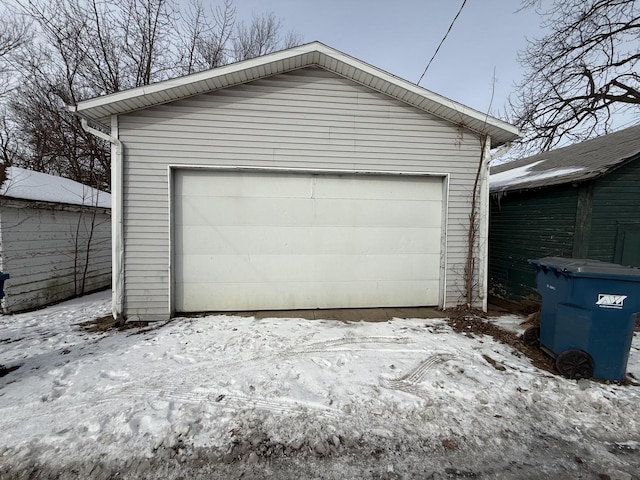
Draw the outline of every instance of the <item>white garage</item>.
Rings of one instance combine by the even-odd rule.
[[[430,176],[350,175],[243,171],[235,172],[200,169],[174,171],[174,227],[175,307],[177,312],[194,312],[210,310],[237,310],[239,306],[253,310],[439,305],[440,298],[443,209],[443,178]]]
[[[316,41],[286,50],[159,83],[80,102],[70,108],[85,121],[86,130],[112,143],[113,315],[133,321],[166,320],[181,312],[422,306],[454,307],[460,305],[486,308],[488,172],[489,150],[518,138],[517,128],[408,82]],[[468,225],[473,203],[478,224]],[[469,228],[475,229],[473,245],[469,245]]]

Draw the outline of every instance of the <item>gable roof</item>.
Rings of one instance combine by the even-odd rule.
[[[599,177],[607,174],[640,154],[640,125],[638,125],[576,144],[492,167],[490,178],[490,189],[491,193],[541,188],[570,183],[575,183]]]
[[[493,148],[519,138],[519,130],[512,125],[439,95],[347,55],[318,42],[307,44],[263,56],[152,84],[83,101],[68,108],[74,113],[109,129],[111,116],[127,113],[208,92],[311,66],[318,66],[343,77],[351,80],[456,124],[463,124],[472,131],[489,134]]]
[[[61,177],[12,166],[6,169],[6,179],[0,186],[0,195],[11,198],[34,201],[40,201],[64,204],[94,206],[111,209],[111,194],[66,178]]]

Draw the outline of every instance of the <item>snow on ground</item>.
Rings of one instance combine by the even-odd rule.
[[[397,319],[382,323],[346,323],[292,319],[257,319],[228,316],[181,318],[146,328],[90,333],[76,324],[105,315],[111,310],[105,292],[34,312],[0,317],[0,365],[20,367],[0,378],[0,478],[152,478],[446,478],[465,477],[498,478],[637,478],[640,467],[640,387],[563,379],[535,368],[527,358],[491,338],[453,333],[444,319]],[[640,339],[636,332],[629,371],[640,379]],[[518,330],[520,316],[504,316],[493,321]]]

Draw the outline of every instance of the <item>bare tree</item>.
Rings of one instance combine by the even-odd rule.
[[[171,36],[175,28],[174,10],[170,0],[126,0],[125,6],[120,17],[120,28],[122,32],[122,40],[121,51],[126,59],[125,66],[126,72],[132,81],[132,86],[140,86],[175,76],[175,64],[172,55],[173,40]]]
[[[32,48],[15,58],[24,74],[24,82],[9,102],[12,118],[30,149],[30,155],[20,163],[23,167],[67,177],[101,189],[109,190],[110,172],[110,161],[107,144],[82,130],[79,120],[67,111],[66,106],[88,97],[109,93],[163,79],[176,65],[164,53],[170,44],[169,11],[165,9],[165,0],[130,0],[120,7],[95,0],[57,0],[53,3],[42,0],[32,0],[21,6],[38,27],[38,37]]]
[[[205,9],[201,0],[194,0],[182,16],[173,0],[124,0],[120,3],[101,0],[17,0],[22,15],[32,20],[34,39],[29,49],[12,54],[13,62],[18,66],[21,77],[20,88],[16,90],[8,101],[8,121],[21,135],[21,145],[29,146],[27,154],[21,157],[19,166],[68,177],[100,189],[109,190],[110,160],[108,145],[83,130],[78,119],[67,111],[66,106],[82,100],[195,72],[269,52],[280,47],[282,41],[293,43],[298,39],[293,33],[284,39],[280,37],[281,21],[271,14],[258,17],[250,27],[243,27],[248,40],[241,57],[236,58],[232,40],[235,29],[235,10],[231,0],[224,0],[215,8]]]
[[[14,67],[11,61],[11,55],[23,49],[29,42],[31,38],[29,24],[24,17],[11,12],[5,6],[4,15],[0,16],[0,98],[7,94],[11,89],[13,85],[12,79],[14,78]]]
[[[66,110],[64,98],[70,98],[69,92],[62,91],[46,91],[41,88],[47,85],[40,79],[34,78],[34,83],[21,87],[18,95],[14,96],[10,102],[16,131],[20,132],[20,140],[29,146],[29,152],[12,163],[33,170],[71,178],[82,183],[89,184],[98,188],[109,189],[110,165],[105,144],[82,129],[78,120],[69,114]]]
[[[239,61],[264,55],[274,52],[282,45],[281,38],[282,20],[279,19],[272,13],[258,15],[253,17],[252,23],[248,26],[243,22],[238,23],[236,27],[236,35],[233,41],[233,54],[235,59]]]
[[[0,18],[0,58],[8,55],[12,52],[24,46],[27,42],[29,38],[29,26],[24,18],[19,16],[10,21],[7,17],[3,18]]]
[[[21,139],[16,126],[8,118],[5,110],[3,107],[0,111],[0,165],[7,166],[20,163],[25,156],[24,147],[21,142]]]
[[[471,203],[470,212],[468,217],[466,253],[466,261],[463,270],[463,276],[464,284],[463,288],[465,307],[469,309],[473,308],[477,295],[477,289],[479,282],[478,273],[478,250],[480,242],[484,240],[480,237],[480,227],[481,217],[480,212],[481,202],[480,193],[483,169],[486,170],[486,148],[488,140],[487,135],[483,134],[479,136],[481,150],[471,195]]]
[[[200,0],[192,0],[182,20],[182,26],[185,33],[180,37],[186,39],[181,45],[183,53],[181,61],[183,72],[187,74],[227,64],[230,58],[227,46],[232,35],[235,19],[235,8],[230,0],[224,0],[223,4],[210,9],[208,14]]]
[[[91,254],[94,253],[97,246],[94,241],[96,234],[96,229],[108,222],[108,216],[106,220],[102,214],[102,220],[98,218],[98,210],[100,207],[100,191],[87,187],[83,189],[81,200],[82,206],[78,209],[78,213],[75,227],[75,231],[71,231],[71,238],[73,242],[73,249],[72,253],[73,259],[74,295],[84,295],[87,291],[87,283],[90,272],[90,268],[93,258]],[[104,238],[103,241],[98,243],[104,243]]]
[[[297,32],[293,30],[289,30],[282,41],[282,47],[286,49],[292,48],[296,46],[301,45],[303,41],[302,35]]]
[[[512,102],[513,121],[526,133],[524,141],[539,150],[548,150],[562,141],[580,141],[596,134],[606,133],[610,128],[615,115],[629,110],[637,112],[640,105],[640,84],[638,40],[640,36],[640,2],[632,0],[556,0],[544,11],[541,0],[524,0],[523,8],[537,8],[549,33],[542,38],[531,41],[527,49],[520,54],[520,61],[527,71]]]
[[[211,24],[206,15],[205,9],[200,0],[191,0],[188,5],[187,10],[181,20],[184,24],[186,33],[185,37],[181,42],[183,52],[182,56],[183,74],[190,74],[196,71],[196,65],[198,61],[198,44],[201,38],[207,34],[211,29]]]
[[[87,50],[85,58],[84,73],[87,84],[93,85],[96,93],[101,92],[106,94],[119,91],[127,87],[124,75],[125,69],[120,47],[122,40],[121,32],[111,27],[117,24],[118,18],[115,12],[104,3],[100,3],[96,0],[89,0],[87,11],[87,36],[92,37],[92,41],[81,48]]]
[[[99,184],[90,183],[97,188],[108,188],[110,174],[109,161],[105,147],[94,137],[83,131],[78,120],[68,113],[65,105],[74,103],[95,91],[87,72],[89,52],[83,39],[91,34],[85,9],[77,2],[63,0],[55,4],[30,2],[26,10],[40,28],[40,36],[30,49],[14,57],[23,74],[23,82],[9,101],[12,120],[21,134],[23,142],[30,146],[30,154],[21,159],[19,165],[38,171],[64,176],[87,184],[95,178],[100,178]],[[93,171],[100,166],[100,172]]]

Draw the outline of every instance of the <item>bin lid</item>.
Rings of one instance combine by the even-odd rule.
[[[592,276],[612,278],[616,278],[625,277],[626,280],[636,281],[640,281],[640,268],[626,266],[594,260],[586,259],[577,259],[558,257],[545,257],[538,260],[528,260],[531,264],[542,267],[553,269],[571,276]]]

